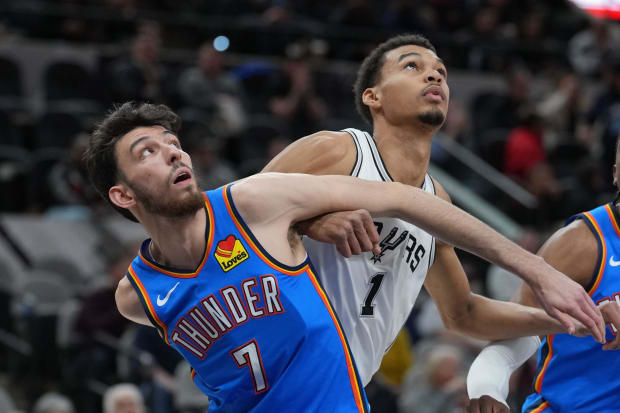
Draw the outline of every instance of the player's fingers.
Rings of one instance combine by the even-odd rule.
[[[570,314],[580,321],[593,333],[593,336],[598,342],[605,343],[605,323],[601,312],[584,290],[582,290],[581,305],[577,307],[573,307],[574,314]]]
[[[373,249],[373,243],[370,239],[365,226],[362,219],[359,220],[354,227],[354,232],[355,232],[354,236],[356,237],[360,247],[363,252],[370,251]]]
[[[558,320],[567,331],[569,334],[573,335],[576,328],[572,320],[565,314],[553,308],[553,311],[549,311],[550,315]],[[588,328],[592,331],[588,325],[584,323]],[[578,318],[574,313],[575,318]],[[591,322],[593,320],[587,320]]]
[[[371,215],[365,210],[361,210],[362,220],[366,233],[370,241],[374,244],[379,244],[379,235],[376,226],[373,221]]]
[[[469,408],[468,412],[471,413],[481,413],[479,402],[479,399],[471,399],[469,403]]]
[[[352,254],[357,255],[361,253],[362,251],[362,247],[361,247],[358,239],[356,234],[352,233],[349,237],[348,239],[348,243]]]
[[[585,290],[582,290],[581,295],[582,293],[582,298],[586,304],[586,313],[591,317],[592,317],[597,325],[601,335],[601,338],[604,342],[606,333],[605,330],[605,321],[601,311],[591,298],[589,296]]]
[[[352,257],[351,256],[351,250],[350,250],[348,242],[345,240],[337,243],[337,250],[340,254],[346,258]]]
[[[604,334],[601,330],[600,326],[592,317],[588,315],[580,308],[574,307],[570,313],[576,319],[583,323],[590,332],[593,338],[600,343],[604,343]],[[560,320],[565,325],[570,335],[574,334],[575,330],[574,324],[567,315],[562,313]],[[562,320],[565,319],[566,323]],[[569,327],[569,325],[573,328]]]

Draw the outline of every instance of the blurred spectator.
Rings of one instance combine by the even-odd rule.
[[[157,330],[149,326],[141,325],[133,325],[124,338],[130,338],[126,344],[127,366],[119,366],[119,370],[127,368],[127,374],[124,378],[135,383],[140,389],[146,403],[150,408],[150,413],[168,413],[172,411],[173,407],[174,394],[176,390],[176,384],[174,378],[175,369],[182,358],[176,351],[165,343],[158,334]]]
[[[606,78],[606,87],[594,101],[593,105],[587,111],[579,138],[588,146],[592,149],[592,153],[600,153],[600,166],[603,176],[608,176],[609,170],[609,165],[615,164],[616,144],[617,137],[620,135],[620,53],[617,51],[610,59],[609,64],[602,69],[607,73]],[[610,181],[609,183],[608,190],[614,190]]]
[[[14,403],[11,397],[1,385],[0,388],[0,411],[8,413],[17,413]]]
[[[142,395],[139,390],[134,384],[128,383],[121,383],[109,387],[105,392],[103,398],[103,413],[145,413],[146,409]]]
[[[210,121],[214,123],[213,128],[218,136],[227,136],[239,132],[245,124],[247,115],[244,105],[245,95],[240,82],[233,76],[225,70],[223,62],[223,53],[215,50],[210,41],[202,44],[198,50],[197,66],[185,70],[181,75],[178,82],[178,88],[182,104],[203,110],[210,115]]]
[[[111,64],[108,73],[109,80],[108,85],[111,99],[115,102],[124,102],[130,100],[137,100],[158,103],[165,103],[165,86],[167,79],[166,70],[159,60],[160,46],[161,42],[159,24],[152,22],[146,22],[138,25],[138,32],[132,41],[130,56],[120,58]]]
[[[407,374],[399,400],[399,413],[447,413],[464,412],[468,399],[466,394],[465,375],[463,368],[463,357],[460,349],[449,345],[434,345],[427,355],[422,355],[416,358],[416,362]]]
[[[124,277],[130,262],[135,256],[138,246],[131,244],[118,247],[109,259],[103,284],[84,296],[74,322],[73,329],[76,338],[73,350],[74,356],[70,358],[70,373],[75,399],[80,411],[90,411],[97,408],[100,401],[99,397],[88,387],[91,381],[95,380],[100,383],[109,384],[118,381],[116,365],[117,350],[102,340],[119,340],[129,323],[117,310],[115,300],[115,293],[118,282]]]
[[[274,79],[271,88],[273,95],[269,102],[269,107],[272,114],[287,124],[287,135],[297,138],[307,135],[319,129],[321,122],[327,115],[327,108],[322,98],[316,95],[312,67],[312,58],[317,56],[312,53],[323,52],[310,47],[310,44],[303,42],[289,44],[286,49],[286,59],[282,65],[282,73]]]
[[[492,129],[510,129],[516,126],[518,122],[518,114],[521,107],[527,104],[532,90],[532,77],[530,71],[522,65],[514,64],[504,73],[505,90],[499,91],[483,92],[474,97],[472,104],[472,118],[474,135],[479,136]]]
[[[51,392],[44,394],[38,398],[35,404],[33,409],[33,413],[75,413],[75,410],[73,404],[67,397],[57,393]]]
[[[83,155],[88,145],[89,135],[85,133],[80,133],[73,141],[65,159],[60,159],[50,167],[46,182],[51,198],[48,202],[54,207],[46,212],[55,216],[61,215],[65,217],[69,216],[76,217],[85,217],[89,216],[89,211],[87,208],[101,201],[99,196],[94,189],[89,180],[85,165],[83,161]]]
[[[379,26],[378,21],[378,14],[374,7],[375,3],[362,0],[346,0],[340,5],[335,7],[331,17],[332,24],[348,26],[367,27],[375,27]]]
[[[598,75],[604,67],[604,59],[612,53],[620,48],[620,29],[616,23],[597,18],[591,18],[589,21],[589,27],[574,35],[571,39],[568,48],[568,56],[573,67],[580,75],[591,77]]]
[[[405,0],[391,0],[383,13],[381,17],[382,25],[387,28],[396,32],[428,32],[431,28],[435,26],[436,15],[434,9],[425,4],[416,3]]]
[[[552,85],[552,89],[545,92],[536,107],[536,113],[542,117],[544,130],[543,141],[545,147],[551,149],[562,143],[574,142],[577,124],[579,117],[584,109],[584,94],[581,80],[576,74],[570,72],[552,72],[550,79]]]

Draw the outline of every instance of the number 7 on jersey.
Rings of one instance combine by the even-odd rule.
[[[238,367],[241,368],[247,364],[249,366],[254,385],[255,392],[258,393],[262,392],[268,389],[268,385],[258,345],[254,339],[234,350],[231,353]]]

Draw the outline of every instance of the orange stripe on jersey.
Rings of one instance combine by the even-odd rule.
[[[609,216],[617,235],[620,237],[620,227],[617,221],[614,213],[609,204],[605,205],[606,210]]]
[[[157,323],[164,333],[164,339],[167,344],[170,345],[167,335],[167,329],[165,324],[160,320],[155,311],[149,296],[146,291],[144,286],[130,264],[128,271],[135,283],[138,287],[145,303],[146,303],[149,312],[153,320]]]
[[[359,412],[365,412],[365,406],[363,401],[363,397],[360,391],[360,386],[356,375],[355,370],[348,346],[344,334],[332,308],[326,295],[322,288],[318,282],[315,275],[309,267],[307,270],[308,275],[329,313],[337,329],[344,352],[350,381],[356,404]]]
[[[535,409],[530,412],[531,413],[537,413],[541,412],[549,407],[549,402],[545,401],[539,406]]]
[[[598,287],[602,279],[602,275],[604,272],[606,264],[606,244],[599,225],[593,217],[589,212],[585,212],[584,215],[590,222],[595,230],[602,247],[601,256],[601,260],[595,280],[592,286],[588,292],[591,297]],[[612,219],[612,223],[616,221]],[[608,213],[610,212],[608,209]]]
[[[553,346],[552,348],[553,343],[554,335],[547,335],[547,345],[549,349],[548,353],[542,368],[540,372],[535,381],[534,389],[539,393],[541,392],[542,383],[544,378],[544,375],[548,367],[550,361],[553,355]]]
[[[205,204],[207,212],[207,221],[209,224],[209,233],[207,237],[207,243],[203,257],[201,262],[195,271],[191,272],[176,272],[170,271],[153,264],[144,257],[141,250],[139,252],[139,256],[144,264],[159,272],[178,278],[192,278],[197,276],[205,265],[211,249],[213,241],[214,228],[215,224],[213,218],[213,210],[207,196],[203,193],[205,200]]]
[[[228,198],[228,184],[223,189],[224,199],[228,212],[231,218],[239,231],[255,253],[269,266],[282,273],[288,275],[298,275],[309,269],[308,264],[299,269],[294,271],[289,270],[282,267],[276,262],[274,262],[261,251],[255,244],[250,236],[249,236],[244,227],[237,218],[233,210],[229,199]]]

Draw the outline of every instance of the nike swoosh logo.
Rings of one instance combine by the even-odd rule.
[[[179,284],[181,282],[177,282],[168,292],[164,298],[162,300],[159,295],[158,293],[157,299],[156,301],[158,306],[162,306],[166,304],[171,294],[176,288]]]
[[[610,258],[609,262],[610,266],[615,267],[620,265],[620,261],[615,261],[613,256],[613,254]]]

